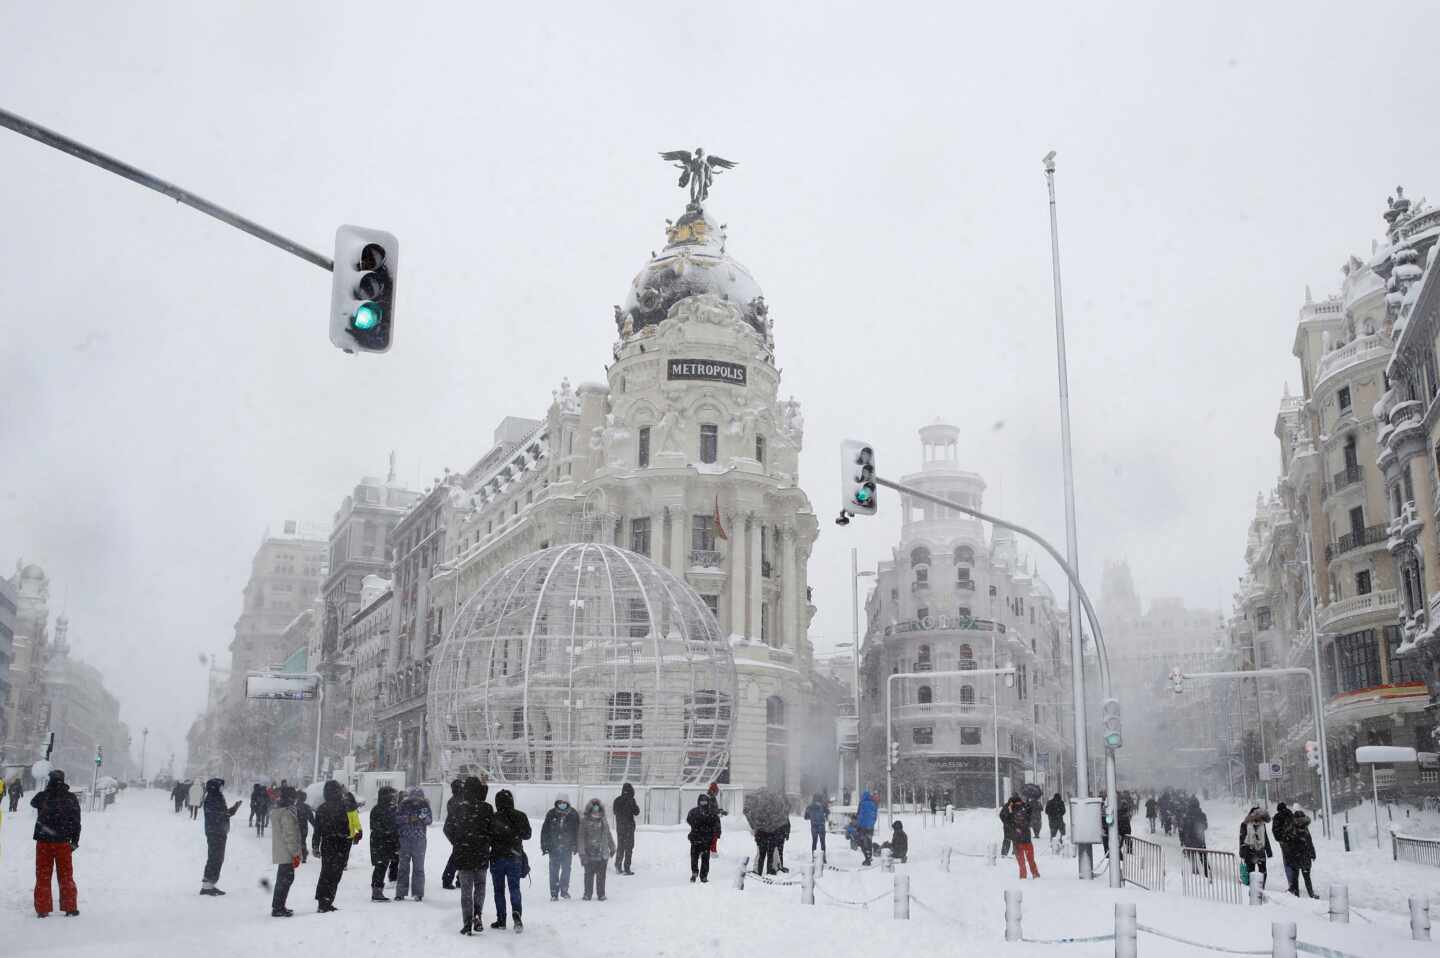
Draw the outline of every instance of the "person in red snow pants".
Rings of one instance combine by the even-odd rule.
[[[1017,795],[1012,795],[999,814],[1004,830],[1004,835],[1014,847],[1019,870],[1019,878],[1040,878],[1033,851],[1033,837],[1031,829],[1031,817],[1024,801]]]
[[[72,850],[70,844],[62,842],[36,842],[36,881],[34,891],[34,904],[37,914],[48,915],[53,911],[52,890],[52,875],[58,872],[60,905],[61,910],[68,913],[78,911],[77,888],[73,879]]]

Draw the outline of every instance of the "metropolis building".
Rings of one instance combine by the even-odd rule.
[[[467,602],[503,567],[539,550],[582,541],[618,547],[645,556],[696,592],[735,663],[733,702],[716,710],[716,721],[732,723],[729,754],[721,761],[706,760],[685,773],[803,794],[835,781],[834,710],[817,697],[808,627],[813,614],[806,567],[819,527],[797,477],[804,424],[797,401],[781,398],[772,319],[757,281],[726,250],[726,234],[700,202],[692,201],[678,220],[667,224],[665,245],[638,273],[613,317],[615,339],[603,382],[561,383],[542,417],[504,419],[496,429],[494,445],[463,473],[446,473],[411,507],[394,531],[394,630],[376,712],[380,763],[429,779],[473,766],[501,778],[514,763],[488,746],[483,754],[445,737],[452,723],[436,707],[455,693],[431,674],[442,643]],[[631,704],[616,731],[665,727]],[[536,754],[532,723],[514,724],[515,753]],[[596,765],[618,781],[628,766],[618,759]],[[553,763],[533,766],[535,777],[557,774]]]

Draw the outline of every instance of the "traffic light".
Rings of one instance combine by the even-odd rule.
[[[842,515],[874,515],[876,511],[877,487],[875,481],[875,466],[873,450],[869,443],[858,440],[843,440],[841,458]]]
[[[398,239],[387,232],[342,224],[336,232],[329,331],[332,343],[346,352],[387,352],[392,344],[395,306],[395,287],[398,270]]]
[[[1104,743],[1107,749],[1119,749],[1122,745],[1120,702],[1114,698],[1107,698],[1102,703],[1103,733]]]
[[[1305,750],[1307,765],[1311,768],[1318,771],[1320,768],[1320,755],[1318,742],[1312,740],[1305,742]]]
[[[94,760],[97,767],[101,766],[103,759],[103,746],[97,744],[95,758]]]
[[[899,744],[896,740],[889,743],[889,766],[893,768],[898,763],[899,757]]]
[[[1182,671],[1178,668],[1171,668],[1169,675],[1169,679],[1172,691],[1177,694],[1183,693],[1184,689],[1184,677]]]

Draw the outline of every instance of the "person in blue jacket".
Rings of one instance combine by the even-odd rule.
[[[828,813],[828,806],[822,794],[816,792],[809,806],[805,809],[804,816],[810,823],[812,841],[811,856],[813,860],[818,845],[822,864],[826,859],[826,847],[825,842]]]
[[[862,792],[858,808],[857,823],[858,837],[864,857],[864,866],[872,864],[874,830],[878,817],[878,808],[870,792],[867,790]]]

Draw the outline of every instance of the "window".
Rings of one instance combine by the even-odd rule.
[[[922,685],[917,690],[917,704],[931,704],[933,701],[933,693],[931,687],[927,685]]]
[[[953,556],[955,564],[973,564],[974,558],[974,550],[968,546],[962,545],[955,548]]]
[[[699,458],[702,463],[716,463],[718,456],[718,426],[711,424],[701,424],[700,429],[700,443]]]
[[[1359,632],[1337,637],[1335,645],[1339,659],[1341,691],[1346,692],[1380,686],[1379,662],[1375,630],[1364,630]]]
[[[523,738],[525,722],[524,710],[521,708],[512,709],[511,734],[512,739],[518,739]]]
[[[961,566],[956,569],[956,578],[958,583],[971,583],[971,569],[967,566]]]
[[[1342,414],[1351,409],[1351,397],[1350,388],[1348,386],[1339,388],[1337,394],[1337,403]]]
[[[685,738],[694,744],[703,745],[715,742],[724,743],[730,736],[731,708],[729,695],[712,690],[701,689],[686,697],[685,718]]]
[[[638,692],[616,692],[609,697],[609,712],[605,736],[609,740],[627,740],[643,738],[642,712],[643,702],[643,694]]]
[[[1372,589],[1372,575],[1370,570],[1363,570],[1355,575],[1356,595],[1367,595],[1371,593]]]
[[[959,649],[958,653],[959,663],[959,669],[964,670],[973,670],[977,668],[972,647],[968,644],[962,644]]]
[[[770,626],[770,610],[769,603],[762,603],[760,610],[760,641],[765,644],[770,644],[771,631]]]
[[[756,436],[755,443],[755,459],[763,465],[765,462],[766,442],[764,436]]]
[[[1400,627],[1396,625],[1385,626],[1384,634],[1386,638],[1388,651],[1387,660],[1390,683],[1394,685],[1425,681],[1425,671],[1423,663],[1419,656],[1409,655],[1404,657],[1397,655],[1396,651],[1403,641]],[[1421,751],[1433,751],[1433,739],[1426,747],[1417,750]]]
[[[760,546],[761,568],[762,577],[767,578],[771,577],[770,548],[770,542],[771,538],[770,527],[762,525],[760,531]]]
[[[969,707],[975,705],[975,698],[974,687],[970,685],[962,685],[960,691],[960,703],[962,707]]]
[[[1257,630],[1264,631],[1272,628],[1272,610],[1268,607],[1257,609],[1256,618],[1256,626]]]
[[[714,515],[692,515],[692,549],[701,552],[715,552],[715,534]]]
[[[650,519],[646,517],[631,519],[631,530],[630,547],[631,551],[648,556],[650,555]]]
[[[916,667],[916,671],[928,671],[932,670],[932,656],[931,647],[927,644],[923,644],[918,648]]]
[[[701,594],[702,600],[710,612],[712,616],[718,620],[718,595],[714,594]]]
[[[766,701],[766,736],[767,744],[785,744],[788,740],[788,732],[786,726],[786,706],[783,698],[776,696],[770,696]]]
[[[917,726],[912,728],[912,742],[916,745],[932,745],[934,740],[934,726]]]
[[[982,740],[981,735],[981,729],[978,727],[962,727],[959,729],[960,735],[960,741],[962,745],[980,745]]]
[[[650,442],[651,428],[647,426],[639,428],[638,437],[637,463],[640,468],[648,467],[650,463]]]
[[[633,638],[643,638],[648,634],[650,623],[649,612],[645,600],[638,597],[633,597],[628,600],[627,619],[629,626],[629,635]]]
[[[923,565],[929,565],[931,561],[931,551],[926,547],[922,546],[918,546],[911,551],[911,562],[912,566]]]
[[[928,587],[928,567],[921,566],[915,569],[915,581],[917,586]]]

